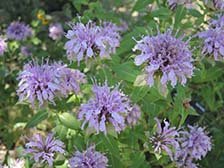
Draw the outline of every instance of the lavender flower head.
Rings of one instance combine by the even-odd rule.
[[[222,0],[204,0],[204,1],[206,5],[210,5],[211,2],[212,7],[216,9],[223,10],[224,10],[224,1]]]
[[[153,37],[147,36],[143,37],[140,41],[137,41],[137,43],[133,49],[133,51],[139,50],[141,53],[135,57],[135,64],[138,66],[142,65],[144,62],[145,68],[144,70],[147,75],[147,83],[150,87],[153,86],[155,77],[159,77],[162,85],[166,86],[167,82],[171,80],[171,84],[174,88],[178,81],[183,85],[187,82],[187,78],[190,78],[193,74],[193,70],[194,68],[192,64],[193,61],[192,54],[187,43],[183,41],[183,37],[177,39],[171,35],[171,30],[163,34],[158,33],[158,35]]]
[[[222,15],[218,15],[218,18],[216,19],[211,19],[210,23],[209,28],[220,28],[224,29],[224,16]]]
[[[56,153],[60,153],[64,155],[65,153],[64,147],[64,143],[62,141],[58,140],[55,139],[53,134],[49,134],[45,139],[38,134],[31,139],[30,138],[30,142],[26,144],[25,154],[31,154],[32,157],[36,163],[44,163],[44,162],[48,163],[49,167],[53,165],[54,157]]]
[[[66,43],[64,47],[66,50],[68,59],[72,61],[77,60],[78,64],[84,59],[87,60],[90,58],[98,56],[102,58],[103,57],[109,57],[111,53],[112,54],[115,53],[116,48],[119,46],[120,42],[120,36],[118,33],[118,29],[114,27],[117,26],[111,23],[105,22],[99,26],[96,25],[96,24],[91,21],[90,21],[85,25],[81,22],[71,25],[72,29],[67,32],[66,37],[70,40],[66,42]]]
[[[172,151],[172,149],[175,149],[179,147],[179,144],[177,140],[176,139],[179,135],[179,134],[175,127],[168,128],[170,124],[166,121],[165,120],[163,121],[165,125],[162,129],[162,127],[160,122],[156,117],[155,119],[157,123],[157,130],[156,134],[151,137],[150,140],[153,145],[154,151],[155,153],[159,153],[160,154],[163,149],[167,154],[168,154],[172,161],[174,155]]]
[[[221,60],[223,60],[224,56],[224,32],[221,28],[217,28],[213,29],[211,28],[206,31],[199,33],[199,38],[205,39],[204,40],[204,45],[202,50],[202,54],[205,55],[210,54],[208,55],[213,55],[213,56],[216,61]]]
[[[83,128],[88,122],[88,127],[93,128],[95,129],[97,133],[102,132],[107,133],[107,128],[108,124],[112,125],[114,127],[115,131],[119,133],[120,131],[125,129],[125,117],[131,108],[128,97],[123,93],[119,90],[119,85],[112,89],[112,88],[108,86],[106,82],[103,86],[94,85],[91,90],[95,93],[95,98],[91,98],[86,104],[82,104],[80,108],[80,111],[78,116],[79,120],[84,120],[82,127]]]
[[[176,157],[175,155],[178,164],[180,165],[182,164],[183,165],[187,163],[188,161],[188,164],[192,162],[194,158],[195,160],[199,160],[203,159],[201,158],[206,156],[207,152],[211,150],[212,148],[211,139],[204,130],[204,128],[200,127],[195,127],[188,125],[189,131],[182,131],[180,132],[180,136],[178,139],[180,146],[179,150],[177,150],[176,155]]]
[[[73,91],[78,94],[80,90],[79,85],[85,82],[85,75],[78,70],[73,70],[66,67],[66,66],[59,63],[49,64],[48,62],[44,64],[40,65],[38,63],[34,63],[30,62],[24,66],[24,70],[20,73],[17,79],[20,81],[18,85],[17,93],[19,96],[19,101],[23,101],[27,100],[31,103],[33,108],[36,101],[38,102],[40,107],[45,103],[49,102],[55,105],[54,99],[56,98],[67,97],[69,93]]]
[[[54,23],[56,24],[51,24],[49,28],[49,38],[50,36],[53,40],[57,40],[61,39],[64,34],[64,31],[62,25],[59,23]]]
[[[5,40],[6,39],[3,39],[0,35],[0,56],[3,55],[7,48],[7,44]]]
[[[137,105],[135,105],[131,107],[131,110],[130,108],[126,118],[127,122],[131,127],[137,124],[139,119],[140,119],[141,114],[140,107]]]
[[[91,145],[87,150],[83,152],[77,151],[73,154],[73,157],[69,159],[69,164],[71,168],[106,168],[108,165],[108,161],[107,157],[103,154],[97,151],[95,151],[95,145]]]
[[[220,17],[216,20],[212,19],[210,24],[208,30],[201,32],[198,34],[199,38],[203,39],[204,41],[204,45],[202,50],[202,54],[205,55],[213,55],[213,56],[216,61],[221,60],[223,60],[224,56],[224,16],[218,16]]]
[[[31,50],[31,46],[29,45],[27,46],[22,46],[20,50],[21,54],[25,56],[31,56],[32,54]]]
[[[16,21],[18,22],[12,22],[7,29],[7,36],[10,40],[11,39],[22,41],[27,39],[27,38],[32,36],[32,30],[29,26],[24,24],[25,23],[20,22]]]

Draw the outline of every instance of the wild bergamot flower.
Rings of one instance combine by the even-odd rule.
[[[26,145],[25,153],[28,154],[30,154],[33,159],[34,157],[34,161],[37,163],[42,163],[47,162],[49,166],[52,166],[53,164],[55,154],[58,153],[65,154],[64,146],[65,148],[65,146],[63,142],[59,140],[55,139],[53,134],[49,134],[46,138],[44,138],[38,134],[37,134],[32,138],[31,138],[29,142]]]
[[[202,50],[202,54],[207,55],[213,55],[214,59],[217,60],[223,60],[224,56],[224,17],[222,16],[221,16],[216,20],[211,20],[211,22],[208,29],[198,34],[199,38],[203,39],[204,41],[204,45]]]
[[[19,100],[22,101],[27,100],[31,103],[33,108],[37,100],[40,108],[44,103],[50,102],[55,105],[54,99],[56,98],[67,97],[69,93],[73,91],[78,94],[80,90],[80,84],[85,82],[85,75],[78,70],[70,69],[60,63],[56,63],[50,64],[47,62],[44,64],[39,65],[38,63],[34,63],[30,62],[24,66],[24,70],[20,73],[17,79],[20,81],[18,86],[17,93],[19,96]]]
[[[11,39],[22,41],[25,40],[29,37],[32,36],[32,29],[27,25],[25,23],[16,21],[17,22],[13,22],[8,26],[7,31],[7,36],[10,40]]]
[[[119,133],[121,131],[125,129],[126,125],[126,119],[129,124],[133,124],[135,123],[137,119],[135,120],[132,118],[134,117],[138,118],[139,114],[138,109],[132,107],[130,103],[130,99],[123,93],[119,90],[119,85],[113,88],[108,86],[109,85],[105,82],[106,83],[102,86],[98,85],[95,85],[91,88],[95,95],[95,97],[90,99],[86,104],[82,104],[80,108],[80,111],[78,117],[81,121],[82,119],[83,121],[82,129],[88,122],[88,127],[94,128],[95,129],[97,133],[102,132],[107,133],[107,127],[111,124],[115,131]],[[129,112],[135,114],[129,114]],[[130,111],[134,110],[134,112]]]
[[[97,26],[94,22],[90,21],[85,25],[80,22],[71,25],[71,30],[67,31],[66,38],[70,39],[66,43],[64,47],[66,50],[68,59],[72,61],[76,60],[79,64],[83,59],[87,60],[90,58],[98,56],[102,58],[103,57],[109,57],[111,53],[112,54],[115,53],[116,48],[119,46],[120,42],[120,36],[118,32],[119,31],[118,27],[114,24],[109,22],[104,22],[99,26]]]
[[[49,27],[49,38],[50,36],[53,40],[57,40],[61,39],[64,34],[64,31],[62,25],[59,23],[53,23],[55,24],[51,24]]]
[[[201,160],[203,156],[204,158],[208,152],[209,151],[212,149],[211,139],[207,134],[207,132],[205,132],[204,128],[195,126],[194,127],[189,125],[188,126],[189,131],[180,131],[180,136],[178,137],[178,141],[180,144],[179,149],[178,147],[175,156],[175,158],[177,165],[182,166],[186,166],[186,165],[190,167],[190,165],[196,166],[196,165],[194,162],[194,160]]]
[[[108,165],[108,161],[107,157],[103,154],[95,150],[95,145],[91,145],[87,150],[82,152],[78,151],[75,151],[73,155],[69,160],[69,164],[71,168],[106,168]]]
[[[194,68],[192,64],[193,60],[191,51],[189,48],[188,43],[183,41],[183,37],[179,38],[172,36],[171,31],[169,31],[163,34],[158,33],[158,36],[147,36],[143,37],[140,41],[137,41],[137,43],[133,49],[133,51],[140,51],[140,54],[136,56],[135,60],[135,64],[138,66],[144,64],[144,71],[147,76],[147,83],[149,86],[153,86],[155,77],[159,78],[162,85],[166,85],[168,81],[171,81],[171,85],[174,87],[179,80],[183,86],[187,82],[187,78],[191,78],[193,74],[193,70]]]
[[[150,138],[150,142],[153,144],[154,152],[159,154],[163,151],[164,151],[168,154],[172,161],[174,157],[174,152],[179,146],[179,144],[176,138],[180,135],[179,134],[176,128],[174,127],[169,128],[170,125],[169,122],[165,121],[165,120],[163,121],[165,125],[166,126],[162,127],[159,119],[155,118],[155,119],[157,123],[157,132]]]

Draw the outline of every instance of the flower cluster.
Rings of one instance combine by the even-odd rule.
[[[33,137],[35,138],[30,139],[30,142],[26,144],[25,154],[31,154],[31,157],[35,159],[33,160],[37,163],[42,163],[47,162],[49,166],[52,166],[53,164],[55,153],[60,153],[64,155],[65,153],[64,147],[64,143],[59,140],[57,140],[55,139],[53,134],[49,134],[45,139],[38,134]]]
[[[109,57],[111,53],[112,54],[115,53],[116,48],[119,46],[120,40],[120,36],[118,32],[118,29],[115,24],[108,22],[104,22],[100,25],[102,26],[97,26],[96,24],[91,21],[90,21],[85,25],[81,22],[74,24],[72,24],[71,27],[72,29],[67,32],[66,37],[70,40],[65,44],[64,48],[66,49],[68,59],[72,61],[77,60],[78,64],[85,58],[86,61],[89,58],[94,57],[98,55],[101,57]]]
[[[32,30],[29,26],[24,24],[25,23],[20,22],[16,21],[18,22],[12,22],[7,29],[7,36],[9,39],[13,39],[21,41],[25,40],[29,37],[32,36]]]
[[[59,23],[54,23],[56,24],[51,24],[49,27],[49,38],[50,36],[53,40],[57,40],[61,39],[64,34],[64,31],[62,25]]]
[[[95,145],[91,145],[87,150],[82,152],[78,151],[76,151],[73,155],[73,157],[69,159],[69,164],[71,168],[106,168],[108,165],[108,161],[107,157],[103,154],[99,152],[95,151]]]
[[[54,99],[56,97],[60,98],[61,97],[67,97],[70,91],[74,91],[77,95],[80,90],[80,84],[85,82],[85,75],[78,70],[70,69],[60,63],[49,64],[48,62],[44,64],[40,65],[38,63],[34,63],[30,62],[24,66],[24,70],[20,73],[17,79],[20,81],[18,87],[17,93],[19,96],[19,100],[22,101],[27,100],[32,103],[33,108],[36,100],[39,102],[39,107],[43,105],[44,103],[48,101],[55,104]]]
[[[3,55],[7,48],[7,44],[5,40],[5,38],[4,40],[1,36],[0,39],[0,56]]]
[[[222,60],[224,57],[224,17],[221,16],[217,19],[219,20],[212,20],[210,25],[209,26],[208,30],[201,32],[198,34],[199,38],[205,39],[204,40],[204,45],[202,50],[202,54],[207,55],[207,54],[211,55],[211,54],[213,55],[215,60]]]
[[[90,99],[87,104],[82,104],[80,108],[80,111],[78,117],[80,120],[84,120],[82,127],[83,128],[88,122],[88,127],[94,128],[95,129],[97,133],[102,132],[107,133],[107,128],[108,124],[112,124],[112,125],[117,133],[125,129],[126,126],[125,121],[127,116],[129,117],[127,119],[130,124],[135,123],[137,119],[133,119],[139,116],[138,108],[136,111],[136,107],[132,107],[130,104],[130,100],[129,99],[125,94],[120,91],[119,90],[119,85],[112,89],[112,88],[108,86],[106,82],[103,86],[95,85],[92,88],[93,93],[94,91],[95,97],[95,98]],[[128,116],[128,112],[132,111],[130,115]]]
[[[196,160],[200,160],[206,155],[208,151],[210,151],[212,147],[210,138],[204,130],[203,128],[199,127],[195,127],[188,125],[189,132],[188,130],[180,131],[175,129],[177,128],[173,127],[169,128],[169,123],[165,120],[163,121],[164,125],[164,127],[156,117],[155,119],[157,122],[157,133],[150,137],[150,142],[153,144],[154,152],[160,154],[162,150],[163,151],[164,151],[170,156],[171,160],[176,162],[175,163],[180,167],[184,167],[197,168],[197,164],[193,162]]]
[[[203,156],[204,158],[209,150],[210,151],[212,147],[210,138],[204,130],[203,128],[199,127],[188,126],[189,130],[190,131],[180,131],[180,136],[178,139],[180,146],[177,150],[175,158],[177,165],[181,166],[192,167],[196,167],[196,164],[192,161],[197,160],[201,160]]]
[[[177,140],[176,139],[179,135],[179,134],[175,127],[173,127],[169,128],[170,123],[164,120],[165,121],[163,121],[165,125],[166,126],[162,127],[160,122],[159,119],[155,118],[155,119],[157,123],[157,130],[156,134],[151,137],[150,140],[153,145],[154,151],[155,153],[159,153],[160,154],[163,149],[167,154],[168,154],[172,161],[174,157],[174,155],[172,151],[173,149],[177,149],[179,146],[179,144]]]
[[[179,38],[172,37],[171,30],[163,34],[158,33],[158,36],[147,36],[143,37],[140,41],[137,41],[137,43],[133,49],[133,52],[137,50],[141,51],[140,55],[137,55],[135,59],[135,63],[137,66],[142,65],[144,62],[146,66],[145,68],[145,72],[147,75],[148,79],[146,79],[149,86],[152,86],[154,83],[154,78],[155,76],[159,77],[162,85],[166,85],[168,81],[171,81],[171,85],[174,87],[179,80],[183,86],[187,82],[187,78],[190,78],[193,74],[193,70],[194,68],[192,64],[193,61],[192,54],[187,43],[183,41],[183,37]]]

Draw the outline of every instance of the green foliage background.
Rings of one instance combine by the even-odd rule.
[[[135,54],[131,51],[136,42],[131,38],[139,39],[149,32],[156,34],[158,27],[162,32],[171,26],[175,31],[180,29],[180,34],[185,34],[190,37],[206,28],[208,19],[215,17],[217,13],[222,13],[222,11],[217,11],[203,5],[203,1],[194,1],[199,4],[197,9],[187,9],[183,6],[179,6],[173,11],[168,8],[166,1],[158,0],[49,0],[45,1],[33,0],[14,0],[12,1],[0,1],[0,28],[1,35],[12,20],[21,20],[31,25],[34,31],[34,36],[26,42],[20,42],[10,41],[8,45],[8,51],[0,60],[0,143],[5,146],[7,151],[6,158],[10,156],[9,151],[16,151],[17,157],[22,156],[22,152],[26,139],[24,138],[38,131],[47,132],[55,131],[58,137],[67,144],[67,151],[71,154],[75,146],[81,150],[86,148],[91,142],[95,142],[99,151],[106,152],[109,159],[109,164],[114,168],[169,168],[174,167],[165,154],[159,161],[154,155],[152,148],[146,149],[144,143],[150,141],[144,132],[148,132],[152,135],[155,122],[153,117],[168,118],[172,125],[179,127],[189,124],[196,124],[206,127],[213,140],[213,150],[201,161],[200,165],[205,168],[224,168],[224,104],[223,100],[224,86],[224,62],[215,62],[210,58],[203,58],[200,52],[202,42],[197,37],[193,37],[190,44],[194,54],[195,66],[194,77],[188,81],[186,86],[179,85],[174,89],[169,86],[167,96],[162,93],[157,85],[151,88],[144,86],[136,86],[136,78],[141,72],[141,68],[134,65],[133,60]],[[77,68],[87,73],[88,83],[82,86],[83,95],[70,95],[69,99],[57,100],[57,106],[50,106],[44,109],[32,110],[28,104],[17,103],[18,99],[16,92],[18,82],[16,78],[23,65],[32,58],[23,56],[20,52],[20,46],[27,44],[32,44],[33,58],[38,59],[48,58],[52,60],[60,60],[69,64],[63,48],[66,39],[54,42],[48,36],[48,27],[51,22],[61,22],[66,30],[70,29],[66,23],[70,21],[77,21],[77,15],[81,16],[81,20],[85,23],[90,19],[95,21],[106,20],[119,24],[121,19],[129,25],[129,30],[123,34],[121,44],[116,53],[112,55],[111,60],[95,60],[87,66],[83,63],[78,67],[76,62],[69,65],[73,68]],[[75,118],[80,104],[87,101],[91,95],[90,89],[92,85],[91,76],[101,81],[107,80],[110,86],[120,82],[122,90],[136,103],[141,107],[142,117],[139,125],[128,129],[117,135],[112,132],[108,136],[91,134],[80,130],[80,124]],[[54,167],[61,168],[66,167],[65,158],[59,158]],[[48,23],[43,25],[43,20],[37,18],[37,13],[41,13]],[[191,99],[191,108],[186,108],[182,102]],[[146,7],[150,5],[156,5],[155,9],[151,11]],[[32,164],[27,160],[27,167]],[[204,110],[200,110],[201,105]]]

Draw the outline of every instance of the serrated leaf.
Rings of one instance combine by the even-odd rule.
[[[137,76],[138,74],[139,76],[140,71],[139,71],[136,69],[135,69],[134,65],[131,64],[133,63],[127,62],[123,64],[120,64],[112,66],[112,69],[120,79],[125,80],[130,82],[134,82]]]

